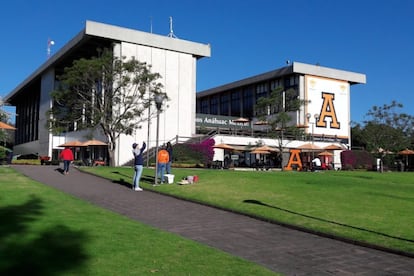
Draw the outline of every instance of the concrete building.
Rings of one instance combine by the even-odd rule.
[[[160,116],[159,143],[163,144],[178,137],[191,137],[201,129],[217,130],[213,137],[217,143],[225,143],[237,148],[239,153],[231,156],[235,162],[242,160],[246,166],[251,166],[259,156],[248,150],[259,143],[276,148],[280,145],[278,140],[266,136],[266,126],[260,125],[255,105],[260,97],[267,97],[274,90],[280,88],[283,92],[295,90],[295,96],[306,103],[297,112],[291,113],[292,124],[303,129],[305,134],[304,139],[292,139],[286,138],[282,141],[284,149],[284,162],[281,166],[291,169],[295,166],[302,167],[302,155],[305,151],[300,147],[310,142],[321,149],[330,148],[346,149],[351,147],[350,138],[350,98],[352,85],[366,83],[366,78],[364,74],[296,62],[291,63],[282,68],[196,93],[196,70],[197,60],[211,55],[210,45],[197,43],[178,39],[173,36],[162,36],[95,22],[87,21],[84,29],[6,96],[5,100],[16,108],[16,133],[14,153],[19,154],[35,153],[56,158],[61,149],[60,145],[74,140],[85,141],[92,135],[89,131],[75,131],[52,135],[45,126],[47,121],[46,112],[52,105],[50,92],[54,90],[59,74],[76,59],[94,57],[97,48],[110,48],[117,57],[126,56],[152,65],[152,69],[163,77],[160,80],[170,100],[166,109]],[[131,160],[131,143],[147,141],[149,149],[156,144],[156,121],[150,118],[141,128],[132,135],[121,135],[117,142],[114,165],[122,165]],[[224,161],[226,151],[221,149],[216,149],[215,160]],[[331,159],[336,166],[340,166],[339,150],[334,150]],[[108,142],[102,133],[94,132],[93,138]],[[289,104],[288,98],[283,104]],[[236,120],[242,118],[248,121]],[[273,111],[269,111],[269,117]]]
[[[284,97],[286,91],[291,90],[295,92],[294,97],[304,100],[305,104],[296,112],[290,114],[292,124],[303,129],[307,137],[312,137],[311,143],[322,149],[330,146],[345,149],[351,148],[350,119],[350,97],[352,85],[366,83],[366,78],[364,74],[296,62],[293,62],[282,68],[197,93],[197,117],[196,121],[199,128],[217,129],[219,134],[215,136],[216,143],[225,143],[237,147],[240,151],[243,147],[260,143],[277,148],[279,147],[278,140],[259,136],[261,130],[266,130],[265,126],[258,124],[257,112],[255,106],[259,97],[267,97],[273,91],[279,88]],[[282,144],[286,151],[286,162],[283,166],[287,166],[289,161],[302,153],[301,146],[311,141],[301,140],[291,140],[285,139]],[[230,132],[233,128],[252,134],[251,136],[238,136]],[[340,166],[340,151],[335,151],[332,159],[336,166]],[[247,152],[242,157],[248,165],[252,163],[254,157]],[[215,158],[223,161],[223,150],[217,149]],[[236,122],[238,118],[246,118],[248,122]],[[284,99],[283,106],[290,104],[288,99]],[[226,134],[221,134],[226,129],[230,131]],[[272,116],[273,112],[269,110],[268,116]]]
[[[87,21],[84,29],[6,96],[5,101],[16,107],[16,128],[17,126],[14,150],[14,154],[23,154],[36,153],[40,155],[56,157],[60,149],[59,145],[75,140],[84,141],[92,134],[86,131],[67,132],[60,135],[52,135],[45,126],[47,121],[46,112],[52,105],[50,93],[55,88],[57,76],[62,73],[64,68],[71,65],[73,61],[82,57],[86,59],[95,55],[97,48],[111,48],[115,56],[133,58],[152,65],[152,70],[163,76],[160,80],[169,99],[167,110],[160,115],[159,142],[162,144],[178,136],[183,137],[191,137],[195,132],[196,71],[197,60],[204,57],[209,57],[211,52],[210,45],[192,42],[169,36],[163,36],[95,22]],[[156,142],[156,124],[150,120],[148,124],[142,124],[140,129],[132,135],[122,135],[116,142],[118,146],[115,155],[115,165],[122,165],[131,160],[131,143],[149,141],[149,147],[153,147]],[[101,133],[95,132],[92,137],[108,142]]]

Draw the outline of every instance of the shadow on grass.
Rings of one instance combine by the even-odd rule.
[[[133,185],[129,182],[124,180],[126,179],[123,178],[118,179],[120,180],[113,180],[112,182],[126,187],[129,188],[133,187],[131,186]],[[134,177],[132,176],[120,173],[119,171],[112,171],[113,174],[118,174],[116,175],[123,176],[129,178]]]
[[[131,178],[134,176],[132,175],[127,175],[122,173],[118,171],[112,171],[111,173],[121,176],[128,177],[126,178]]]
[[[9,206],[0,208],[0,275],[58,275],[74,268],[78,271],[84,265],[88,258],[82,245],[87,242],[87,237],[85,233],[78,231],[74,231],[63,225],[56,225],[45,230],[38,232],[30,229],[30,223],[33,222],[43,214],[43,205],[40,199],[34,197],[21,205]],[[34,239],[26,238],[29,236],[34,236]]]
[[[371,195],[384,197],[389,198],[405,201],[413,202],[414,204],[414,197],[405,197],[388,194],[375,192],[368,192],[367,194]]]
[[[123,178],[118,179],[120,180],[114,180],[111,182],[130,188],[132,187],[132,183],[133,175],[127,175],[122,173],[118,171],[112,171],[112,173],[120,176],[127,177],[132,182],[128,182]],[[140,182],[144,182],[149,184],[153,184],[155,180],[155,178],[154,176],[144,175],[144,173],[141,177]]]
[[[345,224],[329,220],[300,213],[286,209],[279,207],[270,205],[257,200],[253,200],[249,199],[250,200],[245,200],[242,202],[246,203],[259,205],[272,208],[275,209],[292,214],[308,218],[327,223],[358,230],[367,232],[386,237],[408,242],[414,243],[414,240],[404,238],[390,235],[388,234],[375,231],[363,228]]]
[[[147,183],[149,184],[153,184],[155,180],[155,176],[153,176],[143,175],[141,178],[142,181]]]

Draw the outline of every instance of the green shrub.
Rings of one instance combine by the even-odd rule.
[[[42,162],[38,159],[21,159],[19,160],[12,160],[12,164],[31,165],[40,165],[41,163]]]

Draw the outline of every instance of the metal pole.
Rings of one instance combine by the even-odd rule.
[[[310,123],[312,124],[312,162],[314,159],[314,123]]]
[[[159,138],[159,118],[160,110],[161,109],[157,108],[157,118],[156,135],[156,147],[155,158],[156,162],[155,167],[155,180],[154,185],[158,185],[158,156]]]
[[[151,105],[148,109],[148,122],[147,139],[147,145],[149,148],[150,142],[151,125]],[[150,158],[149,154],[149,150],[148,149],[146,154],[147,156],[147,169],[149,166]]]

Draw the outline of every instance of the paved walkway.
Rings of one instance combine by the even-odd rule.
[[[31,178],[102,207],[124,215],[141,222],[182,236],[257,263],[277,272],[287,275],[414,275],[414,258],[407,257],[358,246],[290,229],[244,216],[166,196],[149,191],[135,192],[128,187],[72,169],[69,175],[64,176],[56,170],[56,166],[23,166],[19,165],[12,167]]]

